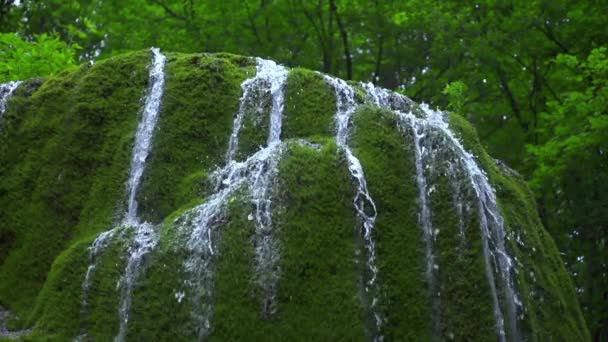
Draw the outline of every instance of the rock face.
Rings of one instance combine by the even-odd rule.
[[[41,80],[26,80],[7,92],[0,123],[0,303],[21,317],[8,328],[33,330],[28,338],[50,340],[471,340],[590,340],[573,288],[553,241],[540,224],[531,194],[520,176],[499,165],[484,152],[471,126],[460,116],[437,112],[397,94],[366,84],[350,83],[304,69],[287,69],[270,61],[224,54],[162,54],[155,49],[119,56]]]

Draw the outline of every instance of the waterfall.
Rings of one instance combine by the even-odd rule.
[[[414,115],[400,115],[402,112],[396,112],[403,130],[410,129],[413,136],[414,155],[416,174],[416,182],[419,194],[419,201],[420,207],[419,222],[422,228],[425,245],[426,275],[433,308],[434,333],[438,333],[438,316],[439,296],[437,292],[437,288],[435,272],[439,266],[435,263],[435,259],[433,253],[433,243],[436,237],[433,227],[429,202],[430,189],[424,171],[429,166],[425,164],[425,155],[430,152],[427,147],[427,140],[429,133],[425,129],[424,125],[420,124]]]
[[[127,190],[128,198],[128,207],[126,215],[124,219],[124,224],[137,224],[139,220],[137,216],[137,205],[136,197],[146,163],[150,150],[155,127],[158,119],[165,80],[164,68],[166,60],[165,56],[161,54],[158,48],[152,48],[153,58],[149,76],[150,88],[144,102],[143,114],[141,120],[138,125],[132,156]]]
[[[392,110],[397,115],[399,128],[404,134],[413,136],[414,157],[416,174],[416,183],[418,190],[418,201],[420,206],[419,217],[418,221],[422,229],[423,237],[425,245],[425,274],[428,285],[432,303],[433,323],[433,334],[439,334],[439,322],[438,318],[439,308],[439,297],[437,292],[437,288],[435,272],[438,268],[433,253],[433,242],[435,238],[431,216],[431,209],[429,205],[429,197],[430,189],[424,172],[426,168],[425,163],[425,157],[428,152],[426,141],[428,137],[424,126],[418,124],[415,116],[411,115],[402,115],[402,111],[409,109],[412,105],[411,101],[402,95],[395,93],[383,88],[376,87],[370,83],[360,83],[367,95],[375,105],[381,108]]]
[[[0,119],[2,119],[2,117],[7,109],[8,102],[10,98],[19,85],[23,82],[21,81],[11,81],[11,82],[0,84]]]
[[[495,193],[485,174],[476,163],[473,156],[464,149],[441,114],[431,110],[425,105],[420,106],[425,118],[419,118],[411,113],[412,102],[399,94],[377,87],[370,83],[360,84],[374,104],[382,108],[393,110],[397,116],[402,129],[408,129],[412,132],[416,167],[416,181],[419,193],[420,212],[419,221],[423,231],[426,259],[426,275],[433,301],[434,317],[439,309],[438,296],[436,296],[437,286],[434,273],[439,266],[435,264],[432,247],[436,236],[432,224],[428,195],[431,190],[428,186],[424,171],[428,167],[433,168],[434,160],[426,161],[424,155],[428,154],[430,139],[435,131],[445,136],[456,155],[456,161],[449,164],[448,174],[452,188],[455,210],[459,217],[458,226],[462,243],[465,241],[464,215],[469,213],[470,208],[463,201],[462,185],[456,171],[459,167],[463,168],[476,195],[480,219],[480,225],[487,278],[490,286],[494,309],[497,333],[500,340],[506,340],[505,324],[492,265],[496,265],[501,286],[504,290],[505,304],[509,325],[509,337],[514,340],[521,340],[517,326],[517,307],[523,306],[517,296],[513,278],[513,263],[506,250],[504,222],[497,204]],[[439,321],[434,321],[434,329],[437,334]]]
[[[366,263],[368,275],[364,278],[364,286],[365,294],[370,302],[367,309],[373,318],[375,325],[372,334],[374,340],[379,341],[384,340],[381,331],[385,319],[378,307],[379,302],[377,282],[378,270],[376,263],[377,253],[373,233],[377,212],[375,204],[367,188],[367,184],[362,166],[359,160],[353,153],[348,143],[348,136],[350,132],[351,119],[357,107],[355,99],[355,90],[344,81],[324,75],[325,80],[334,88],[337,104],[335,119],[336,125],[336,142],[339,149],[345,153],[347,159],[349,172],[356,182],[357,190],[353,203],[358,217],[362,223],[362,233],[367,254],[367,259]]]
[[[160,106],[164,88],[165,76],[164,70],[166,59],[158,48],[151,48],[152,60],[149,73],[149,88],[145,97],[141,118],[136,132],[127,187],[128,205],[121,224],[108,231],[101,233],[89,248],[92,261],[87,270],[83,286],[85,292],[83,306],[86,313],[87,305],[86,297],[91,284],[91,279],[96,267],[100,255],[105,249],[111,240],[118,234],[124,236],[126,228],[132,229],[134,237],[128,248],[128,258],[124,273],[119,282],[121,294],[119,308],[119,331],[115,341],[124,341],[126,335],[129,318],[132,290],[140,274],[143,270],[144,257],[156,246],[159,236],[154,226],[146,222],[140,222],[138,215],[136,198],[143,173],[146,165],[146,161],[151,149],[153,136],[160,110]]]
[[[453,182],[457,167],[461,167],[475,193],[479,214],[483,253],[485,262],[485,269],[490,288],[494,309],[496,328],[499,340],[506,341],[507,337],[504,314],[501,306],[494,269],[495,266],[499,282],[498,286],[504,290],[504,305],[509,324],[508,328],[509,338],[513,340],[521,340],[517,326],[517,308],[522,306],[516,292],[513,277],[513,262],[509,256],[505,243],[506,232],[504,226],[504,222],[498,206],[494,190],[491,186],[484,171],[480,168],[471,154],[467,152],[451,130],[441,113],[431,110],[423,104],[421,108],[426,116],[422,118],[418,118],[411,113],[405,114],[400,112],[396,112],[401,121],[407,122],[415,133],[416,162],[417,178],[420,178],[421,167],[418,155],[421,151],[419,139],[435,134],[439,134],[447,140],[447,146],[457,159],[456,164],[450,164],[451,173],[450,180]],[[463,206],[461,195],[459,192],[453,196],[460,201],[456,203],[456,211],[460,216],[459,227],[461,236],[464,235],[464,225],[462,215],[469,210]],[[425,240],[433,237],[433,231],[425,229],[425,218],[425,201],[421,198],[423,204],[421,209],[422,225],[425,230]],[[460,191],[461,184],[453,184],[453,191]],[[431,265],[435,267],[428,259],[429,254],[427,250],[427,271]],[[421,187],[421,181],[417,180],[418,186]]]
[[[276,311],[276,287],[280,275],[279,264],[279,246],[273,234],[272,217],[271,194],[279,160],[283,150],[283,145],[280,140],[284,102],[284,89],[288,72],[285,68],[273,62],[257,58],[256,76],[241,83],[243,94],[235,117],[228,147],[226,165],[211,175],[216,191],[205,202],[188,213],[183,229],[192,229],[188,235],[186,245],[190,254],[184,265],[189,278],[184,283],[187,292],[192,292],[193,316],[199,328],[198,335],[199,340],[205,340],[211,331],[212,307],[214,280],[214,261],[217,250],[217,226],[223,221],[229,199],[239,190],[245,187],[248,191],[250,199],[255,209],[254,213],[249,215],[249,220],[255,220],[255,281],[262,294],[262,312],[266,318]],[[259,99],[255,96],[261,94],[271,96],[270,127],[266,146],[242,162],[235,161],[235,157],[238,150],[238,140],[243,120],[250,106],[257,107],[256,113],[261,114]],[[181,298],[181,292],[176,294],[176,298]]]
[[[138,125],[132,156],[130,172],[128,182],[128,207],[123,222],[123,226],[131,226],[134,230],[134,237],[128,249],[128,259],[124,274],[120,280],[121,294],[119,309],[120,326],[115,341],[124,341],[127,331],[133,287],[143,269],[144,258],[157,244],[159,235],[154,226],[146,222],[140,222],[137,211],[137,204],[136,197],[152,144],[152,140],[160,111],[161,100],[163,95],[165,76],[164,70],[166,58],[158,48],[152,48],[153,60],[150,68],[149,79],[150,87],[144,102],[144,107],[141,120]]]
[[[497,323],[497,330],[501,340],[506,340],[505,325],[495,283],[493,264],[499,278],[501,286],[504,292],[504,304],[509,326],[509,339],[517,341],[521,339],[517,325],[517,310],[523,306],[517,295],[513,278],[514,268],[513,262],[508,253],[505,242],[506,234],[503,218],[499,209],[494,189],[492,188],[484,171],[480,169],[473,156],[466,151],[449,127],[442,114],[432,110],[425,106],[421,106],[427,116],[426,120],[429,125],[439,130],[447,137],[465,166],[469,180],[477,196],[477,202],[480,218],[480,225],[487,277],[491,287],[495,310],[495,315]]]
[[[275,235],[273,219],[273,198],[279,165],[286,145],[281,138],[287,69],[271,61],[257,58],[256,75],[241,83],[242,95],[234,118],[223,165],[208,176],[213,190],[203,203],[195,207],[175,221],[178,227],[176,248],[184,248],[188,255],[183,263],[184,278],[182,286],[173,291],[178,302],[186,298],[192,305],[191,316],[197,327],[198,340],[207,340],[212,330],[213,308],[218,248],[222,225],[226,223],[230,204],[235,196],[241,196],[252,208],[248,218],[256,226],[252,241],[255,253],[253,282],[260,294],[260,310],[265,320],[277,313],[277,290],[280,277],[280,245]],[[522,305],[517,295],[513,275],[514,269],[505,244],[506,232],[495,194],[486,176],[470,153],[466,151],[449,127],[443,115],[423,105],[418,108],[406,97],[368,83],[361,83],[370,102],[395,114],[399,131],[412,139],[419,212],[418,221],[422,231],[425,254],[425,274],[432,300],[433,338],[438,338],[441,332],[438,272],[434,248],[438,232],[434,229],[431,196],[436,175],[433,170],[440,167],[440,158],[433,152],[436,137],[442,139],[441,151],[455,158],[446,162],[454,210],[459,219],[458,228],[464,247],[466,215],[472,214],[467,195],[475,195],[473,206],[478,210],[485,270],[493,303],[498,340],[521,340],[517,324],[517,314]],[[141,220],[138,214],[137,196],[151,146],[163,94],[165,57],[153,47],[149,89],[144,99],[141,119],[138,124],[126,188],[127,207],[120,225],[98,235],[89,249],[92,261],[85,274],[83,309],[87,309],[87,296],[99,257],[115,238],[130,238],[125,269],[117,284],[120,291],[119,330],[114,341],[124,341],[127,334],[133,290],[146,265],[146,258],[157,245],[160,237],[156,227]],[[353,116],[358,106],[354,88],[342,80],[324,75],[325,82],[333,87],[336,100],[335,123],[335,138],[339,151],[344,154],[356,192],[352,200],[362,238],[361,250],[366,259],[362,280],[362,298],[369,323],[368,334],[375,341],[383,341],[388,318],[381,309],[375,234],[377,207],[369,191],[362,164],[350,146],[349,136],[352,132]],[[246,158],[238,158],[239,140],[245,119],[250,115],[264,116],[270,102],[269,125],[265,146]],[[1,89],[0,110],[7,104]]]

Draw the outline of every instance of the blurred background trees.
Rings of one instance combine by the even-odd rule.
[[[492,155],[504,161],[528,179],[535,193],[543,222],[554,237],[575,280],[579,297],[595,340],[608,340],[608,259],[606,246],[608,215],[608,1],[527,0],[500,1],[410,0],[236,0],[223,1],[201,0],[0,0],[0,81],[48,75],[75,63],[101,59],[126,51],[156,46],[169,51],[194,52],[227,52],[271,58],[289,66],[307,67],[349,79],[372,82],[404,93],[415,100],[464,114],[476,127],[481,139]]]

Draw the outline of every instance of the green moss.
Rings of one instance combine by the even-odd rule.
[[[417,202],[418,194],[415,179],[415,170],[412,145],[399,133],[394,116],[389,112],[370,107],[364,107],[356,113],[354,120],[356,129],[353,138],[354,151],[360,160],[365,172],[370,193],[376,204],[378,214],[376,222],[374,238],[377,243],[379,282],[381,286],[381,308],[386,313],[388,321],[385,325],[385,336],[390,340],[429,340],[431,335],[431,326],[430,297],[425,277],[424,256],[422,233],[417,221],[419,207]]]
[[[40,293],[36,306],[32,314],[32,323],[36,323],[36,330],[41,331],[56,338],[65,340],[78,335],[80,330],[84,325],[84,318],[81,314],[83,296],[82,285],[88,264],[89,256],[88,246],[91,241],[86,240],[73,244],[56,258],[44,287]]]
[[[85,299],[82,285],[90,259],[88,247],[99,233],[110,229],[124,211],[125,187],[134,135],[148,81],[149,51],[142,51],[71,69],[44,80],[29,80],[12,97],[0,131],[0,302],[23,318],[10,324],[14,328],[35,327],[34,333],[23,340],[64,341],[85,333],[90,340],[111,340],[118,332],[119,281],[124,272],[132,231],[126,228],[100,256]],[[274,235],[280,246],[280,274],[275,315],[262,315],[260,290],[255,284],[254,223],[247,218],[253,207],[243,193],[236,194],[216,232],[219,253],[213,258],[215,274],[211,339],[320,340],[362,340],[370,333],[371,317],[366,310],[371,296],[361,293],[366,261],[360,229],[353,207],[354,184],[344,159],[333,140],[334,93],[317,73],[295,68],[287,78],[283,138],[302,139],[324,144],[320,150],[290,142],[279,169],[279,185],[273,203]],[[482,253],[477,209],[473,206],[464,217],[464,237],[460,235],[460,224],[445,156],[426,175],[433,191],[429,194],[434,228],[440,231],[432,246],[438,264],[435,307],[425,276],[425,246],[418,222],[419,209],[412,137],[398,130],[394,114],[367,106],[355,113],[351,146],[362,163],[378,213],[374,234],[376,240],[380,309],[387,317],[382,333],[390,340],[428,340],[434,337],[462,340],[495,340],[494,320]],[[129,340],[195,340],[197,327],[192,315],[191,293],[179,300],[185,286],[184,262],[190,255],[183,235],[188,213],[210,193],[205,182],[210,172],[223,163],[233,118],[238,108],[242,81],[254,74],[254,59],[226,54],[168,54],[167,81],[158,127],[138,198],[144,218],[158,224],[162,234],[156,249],[144,257],[145,266],[134,288],[127,336]],[[518,264],[517,287],[526,309],[519,324],[526,340],[590,340],[573,288],[553,241],[539,222],[533,198],[523,179],[497,166],[480,145],[473,128],[463,118],[452,115],[450,124],[486,171],[497,192],[508,232],[508,247]],[[266,143],[270,103],[266,100],[260,108],[248,108],[241,133],[238,158],[243,159]],[[474,201],[471,186],[460,186],[465,201]],[[356,84],[358,102],[365,96]]]
[[[184,210],[179,210],[164,222],[160,240],[156,248],[146,259],[145,273],[141,274],[136,286],[133,291],[130,318],[127,334],[127,339],[144,340],[196,340],[196,331],[191,314],[192,308],[187,297],[181,300],[176,296],[183,287],[183,283],[187,276],[184,272],[184,261],[188,256],[186,248],[177,244],[181,239],[177,236]]]
[[[89,288],[86,292],[86,298],[88,305],[85,309],[84,316],[86,320],[83,330],[91,340],[111,340],[118,334],[120,322],[118,312],[120,301],[120,290],[118,286],[119,281],[124,273],[128,255],[126,252],[132,238],[132,230],[126,227],[120,231],[98,258],[95,270],[91,278],[91,283]]]
[[[253,92],[250,96],[255,100],[247,103],[244,107],[244,114],[238,140],[238,147],[235,160],[244,160],[256,152],[267,143],[270,124],[270,114],[272,106],[271,98],[267,92],[263,91]]]
[[[217,276],[217,291],[212,340],[254,339],[277,340],[325,339],[360,340],[364,335],[360,318],[362,313],[356,288],[357,273],[354,258],[355,235],[351,201],[352,190],[344,161],[337,157],[335,144],[329,144],[321,152],[296,145],[291,146],[280,166],[280,207],[275,209],[275,237],[279,240],[281,251],[280,267],[281,275],[278,290],[278,307],[275,315],[265,319],[261,311],[261,296],[253,281],[254,255],[252,241],[255,226],[246,218],[251,209],[247,206],[233,206],[230,222],[222,238]]]
[[[149,60],[149,52],[138,52],[110,59],[91,66],[86,65],[49,78],[39,87],[32,83],[17,92],[4,118],[5,127],[0,134],[0,194],[1,235],[14,235],[14,245],[0,267],[0,301],[22,316],[27,316],[55,257],[67,246],[70,240],[107,229],[111,222],[113,214],[123,195],[133,134],[140,106],[139,101],[147,84],[146,66]]]
[[[447,149],[435,149],[431,154],[434,161],[431,167],[425,169],[434,238],[432,248],[437,268],[434,273],[437,284],[434,304],[436,320],[436,333],[440,336],[465,341],[491,341],[496,339],[495,317],[482,248],[482,237],[479,227],[478,208],[474,205],[476,198],[465,174],[456,175],[462,184],[452,183],[448,175],[449,163],[454,156]],[[439,136],[433,136],[431,145],[447,143]],[[458,205],[463,205],[459,214]],[[460,198],[455,198],[453,194],[459,194]],[[427,146],[430,150],[433,146]]]
[[[35,307],[30,317],[30,324],[35,322],[33,340],[44,340],[43,336],[51,340],[62,341],[69,340],[83,333],[89,338],[95,340],[112,340],[117,333],[119,324],[118,311],[120,297],[117,285],[126,263],[125,252],[132,235],[130,229],[124,227],[95,260],[95,268],[91,275],[91,280],[86,291],[83,286],[87,269],[92,262],[88,248],[92,243],[94,239],[86,239],[75,243],[56,258],[44,287],[40,293]]]
[[[293,146],[280,166],[281,188],[280,202],[282,207],[276,214],[281,246],[281,270],[282,276],[279,286],[279,305],[277,319],[272,335],[279,339],[300,339],[359,340],[364,337],[361,306],[357,292],[358,268],[354,262],[356,234],[352,203],[353,190],[345,159],[336,153],[336,144],[326,144],[320,152],[306,147]]]
[[[229,216],[218,247],[220,256],[216,270],[216,290],[211,340],[258,340],[270,338],[265,334],[269,324],[262,319],[260,301],[254,281],[255,254],[253,244],[253,237],[255,233],[255,224],[247,218],[252,209],[251,205],[241,200],[232,203]]]
[[[223,163],[234,117],[238,109],[241,92],[240,83],[255,70],[241,58],[227,58],[206,54],[169,54],[166,69],[167,77],[161,112],[149,160],[138,197],[140,212],[144,219],[157,223],[178,208],[203,194],[203,183],[206,172]]]
[[[334,91],[325,81],[321,74],[305,69],[296,68],[290,71],[287,81],[285,92],[285,101],[283,127],[283,136],[286,138],[307,138],[322,135],[331,135],[334,130],[334,116],[336,103]]]
[[[255,67],[257,63],[255,59],[250,57],[238,55],[222,52],[217,52],[219,53],[206,54],[214,57],[226,60],[235,65],[242,67]]]

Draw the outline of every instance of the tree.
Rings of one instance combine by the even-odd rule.
[[[586,59],[581,61],[574,55],[562,54],[553,60],[556,72],[553,77],[560,82],[562,91],[556,100],[548,101],[547,110],[542,116],[539,132],[547,141],[539,145],[531,145],[527,148],[538,159],[531,183],[538,195],[542,215],[562,247],[567,246],[566,258],[577,284],[582,304],[595,341],[608,339],[608,309],[605,304],[608,297],[608,251],[607,247],[608,215],[608,150],[608,48],[602,47],[592,50]]]
[[[5,82],[15,80],[21,80],[33,77],[49,75],[75,64],[76,50],[77,46],[69,46],[58,38],[43,34],[34,37],[36,40],[30,41],[24,40],[16,34],[12,33],[6,34],[0,34],[0,82]]]

